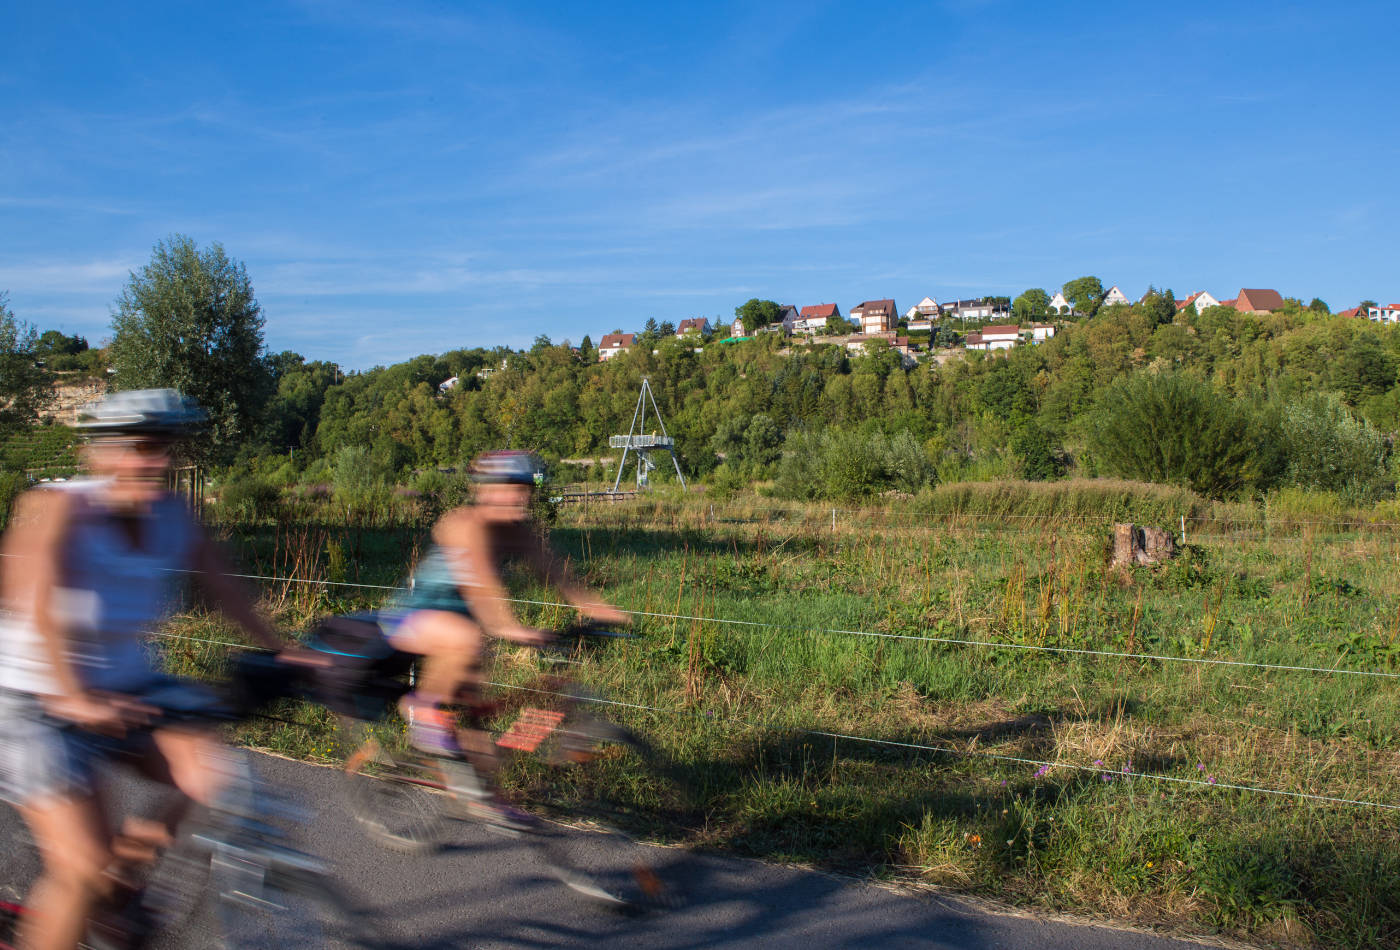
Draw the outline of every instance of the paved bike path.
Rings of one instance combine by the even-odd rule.
[[[569,946],[720,948],[761,944],[766,948],[869,947],[928,947],[946,950],[1184,950],[1204,944],[1097,926],[991,911],[967,900],[930,893],[902,891],[812,871],[768,865],[758,861],[655,848],[648,849],[664,878],[681,882],[689,900],[679,909],[624,915],[602,907],[563,887],[527,841],[501,837],[475,825],[456,823],[449,845],[434,855],[399,855],[382,850],[369,841],[341,807],[337,771],[269,756],[255,757],[263,775],[317,815],[306,846],[331,862],[337,878],[370,907],[396,948],[527,948]],[[609,835],[570,830],[566,839],[590,865],[622,879],[638,848]],[[0,863],[0,892],[28,880],[34,869],[13,810],[0,808],[0,844],[13,853]],[[213,941],[208,933],[186,933],[178,943],[183,948]],[[285,946],[299,945],[296,921],[286,922]]]

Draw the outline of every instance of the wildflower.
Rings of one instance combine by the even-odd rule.
[[[1210,775],[1207,780],[1211,785],[1217,784],[1217,780],[1214,775]]]
[[[1198,763],[1196,767],[1198,771],[1204,771],[1205,767],[1203,763]]]
[[[1100,759],[1095,759],[1093,765],[1100,767],[1103,765],[1103,761]]]
[[[1001,786],[1004,787],[1008,784],[1006,779],[1002,779],[1000,783]]]
[[[1154,865],[1152,861],[1147,861],[1145,866],[1149,869],[1153,867]]]

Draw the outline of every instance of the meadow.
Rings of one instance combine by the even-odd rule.
[[[1400,646],[1400,527],[1373,514],[1365,524],[1335,515],[1193,505],[1175,490],[1107,484],[1095,496],[1062,489],[1056,500],[967,503],[924,497],[855,509],[661,493],[628,502],[561,506],[551,537],[593,585],[634,615],[637,638],[588,655],[582,675],[628,707],[617,713],[677,757],[701,792],[697,804],[668,801],[622,758],[596,763],[576,791],[600,784],[636,804],[640,829],[659,839],[973,893],[1016,904],[1290,947],[1395,946],[1400,940],[1400,836],[1397,832]],[[256,581],[280,623],[302,628],[316,615],[376,603],[394,585],[423,544],[426,524],[342,526],[271,522],[221,527],[250,574],[330,583]],[[1186,528],[1186,547],[1170,564],[1126,570],[1108,567],[1109,523],[1123,517]],[[244,733],[244,742],[310,758],[335,758],[326,714],[304,707]],[[163,644],[177,669],[213,673],[228,650],[212,643],[234,636],[196,610],[176,617]],[[549,627],[567,619],[551,592],[517,584],[526,621]],[[539,669],[533,653],[501,649],[492,675],[499,684],[520,684]],[[528,801],[535,775],[513,773],[513,792]]]

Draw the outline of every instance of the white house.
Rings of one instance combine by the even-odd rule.
[[[1032,343],[1040,343],[1054,337],[1055,333],[1055,327],[1051,324],[1035,324],[1028,328],[1021,328],[1022,333],[1030,333]]]
[[[793,328],[795,332],[812,333],[820,333],[824,331],[829,319],[833,318],[842,319],[837,303],[829,304],[810,305],[802,307]]]
[[[926,296],[917,304],[909,309],[904,315],[906,319],[912,321],[921,318],[927,318],[936,319],[939,314],[939,305],[932,297]]]
[[[994,319],[1000,314],[1007,313],[1008,307],[1000,302],[994,302],[988,298],[973,298],[942,303],[938,305],[940,313],[963,320],[979,320]]]
[[[912,332],[928,331],[931,332],[933,327],[933,320],[928,317],[915,315],[907,320],[907,329]]]
[[[607,360],[631,348],[635,340],[635,333],[610,333],[604,335],[598,346],[599,360]]]
[[[983,327],[980,331],[969,333],[965,339],[965,348],[987,351],[1010,349],[1017,345],[1021,338],[1021,327],[1014,325],[994,325]]]
[[[1400,304],[1393,303],[1387,306],[1374,306],[1368,308],[1367,315],[1373,321],[1384,323],[1395,323],[1400,322]]]
[[[676,336],[683,337],[689,333],[696,333],[702,335],[708,335],[711,331],[711,326],[707,318],[701,317],[695,318],[686,318],[681,320],[676,332]]]
[[[1102,305],[1104,307],[1116,305],[1130,305],[1130,301],[1117,285],[1113,285],[1105,295]]]
[[[1195,292],[1183,300],[1177,302],[1177,312],[1183,311],[1188,306],[1193,306],[1198,314],[1211,307],[1221,306],[1221,302],[1207,292]]]
[[[1057,291],[1050,300],[1049,304],[1049,308],[1052,313],[1059,315],[1073,315],[1073,307],[1061,291]]]
[[[460,381],[459,376],[454,375],[441,383],[438,387],[440,393],[445,393],[456,387]]]

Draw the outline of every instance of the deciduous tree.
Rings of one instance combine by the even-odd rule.
[[[155,245],[150,263],[131,275],[115,306],[111,352],[115,386],[124,389],[169,387],[195,398],[209,414],[211,425],[196,444],[196,456],[208,460],[228,459],[251,433],[271,390],[271,380],[263,351],[263,318],[244,265],[231,259],[217,241],[202,251],[190,237],[177,235]]]
[[[1063,285],[1062,292],[1074,310],[1083,315],[1093,317],[1098,311],[1106,294],[1099,277],[1085,276],[1070,281]]]
[[[1046,291],[1040,288],[1027,289],[1012,302],[1012,310],[1015,317],[1019,320],[1033,320],[1044,316],[1048,310],[1050,298]]]

